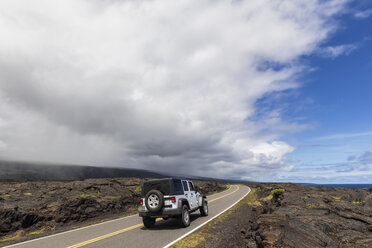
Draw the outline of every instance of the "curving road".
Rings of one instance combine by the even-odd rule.
[[[141,218],[136,215],[126,217],[94,225],[61,233],[40,238],[9,246],[7,247],[28,248],[72,248],[85,247],[89,248],[98,247],[116,248],[167,247],[186,236],[213,219],[234,205],[250,192],[250,187],[239,185],[233,185],[227,190],[207,197],[209,204],[209,216],[205,217],[201,217],[198,210],[191,215],[191,223],[189,227],[185,228],[180,228],[174,219],[170,219],[166,221],[162,220],[158,220],[155,227],[151,229],[147,229],[143,226]]]

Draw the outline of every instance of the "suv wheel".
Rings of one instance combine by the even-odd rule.
[[[147,217],[143,217],[143,223],[146,228],[149,228],[154,226],[156,221],[156,219],[155,218]]]
[[[208,216],[208,205],[207,200],[206,202],[203,198],[202,205],[200,208],[200,212],[202,216]]]
[[[151,212],[158,212],[162,209],[164,201],[164,197],[162,193],[160,191],[156,190],[151,190],[146,194],[145,201],[146,208]]]
[[[190,224],[190,213],[188,208],[187,205],[183,205],[182,208],[181,216],[179,218],[180,225],[183,227],[188,227]]]

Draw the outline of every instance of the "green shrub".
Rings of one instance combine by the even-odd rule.
[[[272,191],[271,189],[270,195],[272,195],[276,192],[285,192],[285,189],[273,189]]]

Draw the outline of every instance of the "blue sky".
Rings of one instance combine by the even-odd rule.
[[[340,28],[323,43],[322,47],[350,46],[350,50],[337,56],[325,55],[321,53],[302,57],[311,70],[301,77],[302,87],[288,92],[281,97],[278,103],[287,106],[282,113],[284,119],[309,125],[306,130],[286,135],[283,140],[296,147],[295,151],[287,155],[295,167],[293,171],[282,173],[282,180],[297,181],[301,182],[305,181],[321,183],[372,183],[372,160],[361,163],[354,161],[348,161],[349,156],[361,156],[367,152],[372,151],[372,7],[372,1],[363,1],[363,4],[357,5],[355,1],[350,4],[350,10],[339,17],[337,21]],[[357,15],[361,10],[364,14],[363,18]],[[355,164],[363,164],[362,169]],[[350,174],[340,173],[347,170]],[[322,170],[321,174],[315,173]],[[314,176],[309,178],[309,173]]]

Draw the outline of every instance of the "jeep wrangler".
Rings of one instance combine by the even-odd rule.
[[[139,209],[139,216],[142,217],[144,226],[148,228],[155,226],[156,218],[162,218],[165,220],[169,218],[177,218],[181,227],[186,227],[190,225],[190,213],[199,210],[202,216],[208,216],[208,203],[205,195],[201,194],[195,186],[192,181],[180,179],[161,179],[157,180],[146,181],[142,185],[142,190]]]

